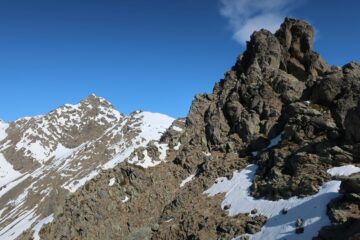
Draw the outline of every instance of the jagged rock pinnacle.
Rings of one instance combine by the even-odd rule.
[[[309,80],[314,80],[317,76],[322,75],[329,70],[329,66],[321,58],[318,53],[314,52],[312,49],[314,32],[311,25],[301,20],[286,18],[280,28],[275,34],[263,29],[253,33],[250,40],[247,44],[247,48],[237,65],[240,71],[249,75],[257,75],[269,68],[274,69],[281,69],[294,76],[300,80],[305,82]]]
[[[304,21],[290,18],[285,18],[285,21],[281,25],[279,30],[275,34],[281,44],[289,51],[291,51],[295,55],[312,51],[314,32],[313,27],[309,24]]]

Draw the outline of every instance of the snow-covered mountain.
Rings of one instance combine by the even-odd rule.
[[[51,220],[52,215],[70,192],[74,192],[88,180],[93,178],[105,169],[110,169],[126,159],[137,148],[144,147],[151,141],[157,141],[175,119],[161,114],[148,112],[136,111],[127,116],[116,111],[111,104],[102,98],[92,95],[75,105],[66,104],[52,111],[45,115],[20,119],[10,123],[0,122],[0,239],[16,239],[24,230],[31,229],[35,230],[35,239],[42,224]],[[165,154],[166,146],[158,143],[159,151]],[[158,162],[150,160],[148,164],[155,165],[162,160],[158,159]],[[141,160],[137,164],[142,164]]]

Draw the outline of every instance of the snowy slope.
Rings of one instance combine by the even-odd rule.
[[[7,127],[8,129],[9,124],[4,122],[1,120],[0,121],[0,141],[1,141],[7,136],[6,131]]]
[[[133,139],[133,146],[127,148],[123,151],[120,151],[117,156],[116,156],[105,164],[104,163],[103,169],[107,169],[112,168],[122,161],[124,159],[130,156],[131,153],[137,148],[141,147],[145,147],[151,140],[158,141],[167,128],[169,128],[174,120],[174,119],[165,115],[158,113],[145,112],[137,111],[134,115],[134,119],[141,119],[141,124],[137,123],[133,123],[130,127],[137,127],[141,129],[140,134]],[[162,161],[153,161],[145,152],[146,158],[144,162],[140,162],[136,159],[128,159],[128,162],[137,165],[141,166],[144,168],[151,167],[155,166]],[[168,148],[166,144],[157,144],[158,148],[162,150],[160,160],[164,160],[166,156],[166,152]]]
[[[221,207],[230,206],[228,212],[230,216],[234,216],[240,213],[250,213],[252,209],[257,209],[257,214],[265,215],[268,219],[266,223],[259,232],[253,235],[249,235],[250,239],[290,239],[294,240],[311,239],[315,236],[322,227],[331,223],[326,213],[326,206],[329,201],[339,196],[340,181],[331,181],[322,185],[318,193],[309,197],[301,198],[294,197],[287,200],[272,201],[260,199],[255,199],[249,195],[250,189],[257,167],[256,165],[249,165],[240,172],[235,171],[231,180],[224,177],[217,179],[215,184],[208,189],[205,193],[211,197],[219,193],[226,193],[225,198],[221,204]],[[351,165],[338,168],[333,168],[328,171],[334,175],[340,175],[345,176],[355,172],[360,172],[360,170]],[[303,234],[295,234],[295,221],[300,218],[304,220],[303,226],[305,230]],[[284,208],[288,210],[286,214],[281,213]]]
[[[4,158],[3,154],[0,153],[0,189],[11,182],[23,175],[19,172],[14,170],[12,165]],[[0,192],[1,194],[1,190]]]
[[[38,232],[42,225],[52,220],[52,208],[47,206],[56,205],[56,199],[62,199],[70,192],[74,192],[88,181],[97,175],[104,169],[112,168],[128,158],[135,149],[146,146],[150,141],[157,141],[175,119],[162,114],[138,111],[126,116],[118,112],[104,99],[93,95],[76,105],[67,104],[45,115],[32,118],[23,118],[14,122],[12,130],[18,132],[18,138],[11,138],[4,132],[10,125],[0,121],[0,138],[4,138],[0,145],[0,239],[14,239],[25,230],[30,229],[34,230],[34,239],[38,239]],[[163,150],[161,156],[164,160],[166,156],[166,146],[161,146]]]

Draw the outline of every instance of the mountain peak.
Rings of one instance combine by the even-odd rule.
[[[259,31],[255,31],[252,35],[250,40],[247,44],[246,50],[239,60],[235,67],[239,74],[244,73],[247,75],[252,75],[253,80],[255,75],[260,75],[270,69],[276,70],[278,69],[294,76],[302,82],[313,81],[319,76],[324,75],[330,68],[320,56],[319,54],[312,50],[314,33],[312,26],[304,21],[290,18],[286,18],[278,31],[274,34],[267,30],[263,29]]]
[[[281,25],[279,30],[275,34],[275,35],[283,46],[288,50],[292,49],[292,51],[308,52],[312,50],[313,43],[314,33],[313,27],[308,23],[302,20],[295,19],[291,18],[285,18],[284,22]]]
[[[80,104],[90,105],[94,107],[102,106],[106,107],[113,108],[113,105],[104,98],[98,96],[93,93],[91,94],[83,99],[84,100],[81,100]]]

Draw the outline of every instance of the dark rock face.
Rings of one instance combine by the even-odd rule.
[[[341,69],[336,69],[326,74],[323,79],[319,79],[313,88],[310,99],[315,103],[329,107],[336,122],[338,127],[346,132],[351,141],[360,141],[353,129],[354,128],[353,123],[356,118],[356,108],[359,102],[360,86],[359,78],[360,66],[359,64],[353,62],[348,64],[347,64]]]
[[[255,162],[259,167],[252,188],[252,196],[274,200],[296,196],[304,197],[316,193],[320,185],[331,178],[326,171],[329,167],[360,163],[360,64],[350,63],[340,68],[334,67],[330,68],[313,49],[313,28],[304,21],[287,18],[275,34],[265,30],[255,31],[247,45],[247,49],[237,60],[235,64],[215,86],[212,94],[197,95],[192,104],[181,135],[165,134],[162,140],[168,143],[172,147],[167,157],[167,163],[161,166],[163,173],[167,173],[167,184],[159,183],[162,178],[152,177],[146,184],[148,194],[156,190],[157,194],[166,196],[159,205],[150,205],[156,208],[152,213],[141,213],[140,208],[144,206],[142,193],[132,199],[132,208],[125,213],[126,219],[137,218],[148,219],[147,223],[139,223],[133,228],[127,227],[128,239],[138,239],[135,236],[152,232],[148,235],[153,239],[227,239],[246,233],[256,233],[267,220],[261,216],[254,219],[245,213],[229,218],[219,207],[220,197],[210,200],[202,194],[219,176],[230,177],[234,170],[241,169],[251,162]],[[354,180],[344,180],[341,189],[347,193],[329,206],[329,213],[335,225],[321,231],[318,239],[332,239],[330,234],[348,229],[346,236],[356,238],[359,215],[358,188],[358,182]],[[43,238],[48,239],[62,239],[55,232],[68,231],[67,218],[74,220],[75,216],[68,216],[63,221],[57,220],[43,230]],[[191,174],[195,174],[195,179],[182,188],[175,186]],[[336,209],[349,209],[354,215],[348,214],[344,217],[335,216]],[[141,172],[145,179],[159,169]],[[271,144],[274,138],[280,139],[278,144]],[[130,224],[125,222],[119,227],[123,229]],[[67,208],[70,213],[72,208],[69,199]],[[75,233],[71,235],[81,238],[81,234]],[[98,205],[103,205],[106,201],[100,201]],[[174,146],[180,146],[177,150]]]
[[[345,118],[345,124],[344,124],[346,128],[347,137],[351,140],[356,142],[360,142],[360,130],[359,126],[360,118],[360,101],[357,106],[349,110]]]
[[[343,179],[340,188],[341,188],[340,191],[341,192],[345,194],[360,194],[360,173],[356,173],[358,174],[354,174],[349,177]]]

